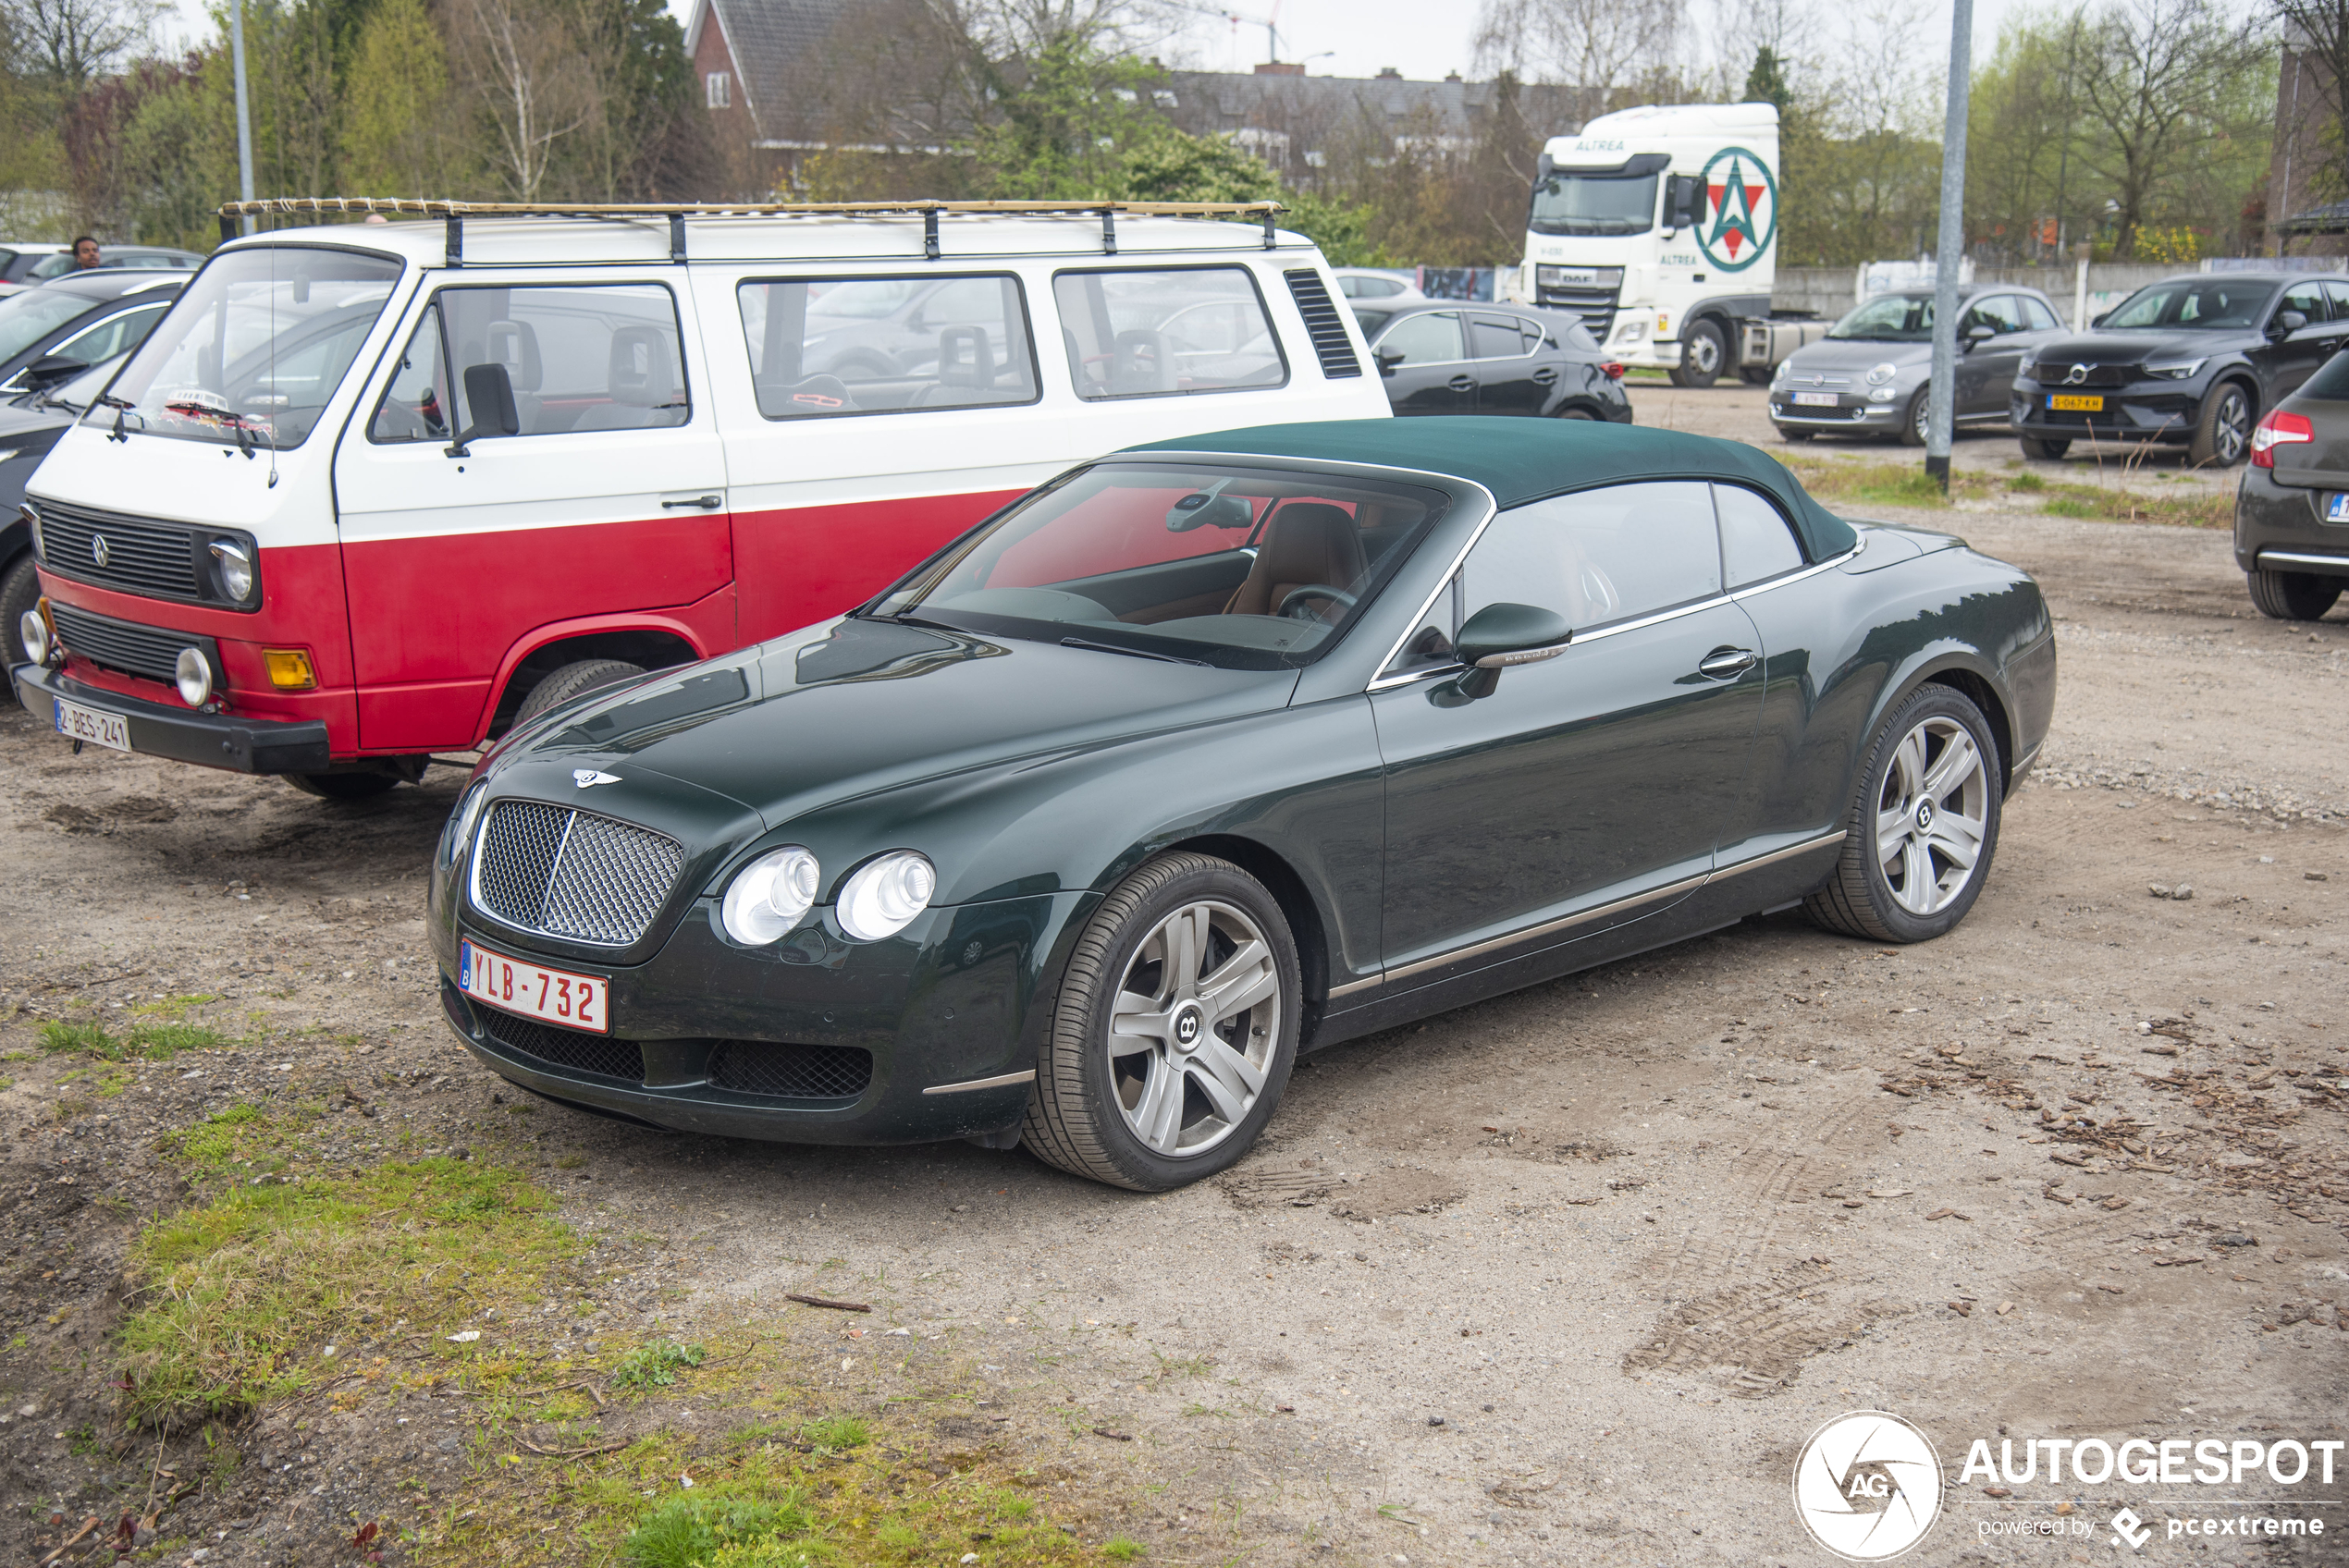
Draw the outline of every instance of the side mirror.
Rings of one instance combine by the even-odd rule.
[[[2092,317],[2089,324],[2091,329],[2097,329],[2103,327],[2111,312],[2098,313]]]
[[[2307,317],[2297,310],[2284,310],[2274,318],[2269,329],[2269,335],[2275,337],[2286,336],[2307,325]]]
[[[451,458],[470,457],[469,443],[480,436],[494,435],[512,436],[519,434],[519,415],[508,369],[503,363],[469,365],[462,374],[466,400],[473,417],[472,423],[445,452]]]
[[[22,370],[18,378],[23,390],[41,390],[62,383],[88,368],[86,363],[67,355],[52,354],[43,356]]]
[[[1694,175],[1667,176],[1661,224],[1667,229],[1695,227],[1702,223],[1706,204],[1707,194],[1704,181]]]
[[[1572,628],[1554,612],[1526,605],[1504,602],[1489,605],[1470,617],[1461,629],[1456,646],[1456,657],[1471,668],[1458,682],[1459,690],[1468,696],[1482,698],[1494,691],[1502,668],[1550,659],[1565,652],[1572,637]]]
[[[1984,323],[1975,323],[1963,331],[1961,344],[1962,348],[1970,349],[1998,335],[1995,327]]]
[[[1382,376],[1392,376],[1397,368],[1405,361],[1406,354],[1400,349],[1379,349],[1373,354]]]

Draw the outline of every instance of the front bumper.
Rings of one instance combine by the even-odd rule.
[[[2190,442],[2200,412],[2201,395],[2188,386],[2173,383],[2089,389],[2103,399],[2104,408],[2097,411],[2055,410],[2048,407],[2048,395],[2077,391],[2067,387],[2048,388],[2018,381],[2011,396],[2010,422],[2019,434],[2036,439],[2183,444]]]
[[[433,932],[445,1012],[461,1041],[490,1070],[540,1096],[679,1132],[797,1143],[879,1145],[999,1134],[1023,1118],[1064,945],[1095,898],[1083,890],[932,909],[890,941],[862,944],[843,937],[823,910],[770,949],[741,949],[719,934],[713,899],[698,898],[650,960],[616,967],[536,950],[517,934],[451,905],[459,899],[450,872],[437,874]],[[457,983],[459,940],[554,968],[609,975],[607,1036],[519,1019],[465,997]]]
[[[327,728],[323,721],[283,722],[244,718],[166,705],[86,685],[44,666],[20,663],[9,670],[18,701],[37,717],[54,728],[58,700],[124,718],[133,751],[195,765],[252,774],[298,774],[327,771],[331,763]]]
[[[1864,395],[1839,394],[1839,405],[1832,409],[1793,405],[1786,394],[1774,389],[1769,396],[1768,414],[1774,423],[1782,428],[1825,431],[1888,432],[1897,429],[1899,416],[1905,404],[1905,397],[1887,403],[1867,402]]]
[[[2267,570],[2349,577],[2349,522],[2332,523],[2323,520],[2331,497],[2345,491],[2278,482],[2271,470],[2246,466],[2238,485],[2233,533],[2233,551],[2238,567],[2245,571]]]

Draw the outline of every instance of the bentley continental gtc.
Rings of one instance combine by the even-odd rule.
[[[1133,1190],[1172,1189],[1237,1161],[1273,1116],[1297,1054],[1797,905],[1830,931],[1879,943],[1934,939],[1963,919],[1991,875],[2003,801],[2038,754],[2055,695],[2051,620],[2031,578],[1943,534],[1839,520],[1757,449],[1676,431],[1474,417],[1261,427],[1175,440],[1083,465],[1015,502],[853,613],[715,659],[586,692],[518,727],[485,759],[453,811],[437,854],[431,920],[447,1014],[464,1045],[495,1072],[548,1099],[677,1130],[818,1144],[972,1139]]]

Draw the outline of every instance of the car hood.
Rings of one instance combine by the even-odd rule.
[[[2257,340],[2259,335],[2229,329],[2210,331],[2140,332],[2092,332],[2063,337],[2042,344],[2033,356],[2041,366],[2116,365],[2195,359],[2234,350]]]
[[[59,408],[40,408],[20,406],[14,400],[0,402],[0,445],[21,446],[32,435],[59,432],[68,427],[76,416],[69,410]]]
[[[1821,373],[1858,375],[1882,362],[1902,367],[1929,363],[1932,347],[1929,343],[1824,339],[1798,349],[1785,362],[1787,376]]]
[[[627,776],[650,771],[726,797],[756,813],[771,827],[827,805],[929,778],[1285,706],[1297,685],[1295,670],[1234,670],[878,620],[844,619],[717,659],[669,671],[562,713],[498,750],[494,766],[540,775],[533,762]]]

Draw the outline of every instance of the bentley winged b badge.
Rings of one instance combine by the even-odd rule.
[[[622,781],[621,778],[589,768],[573,769],[572,775],[576,787],[583,790],[602,784],[615,784]]]

